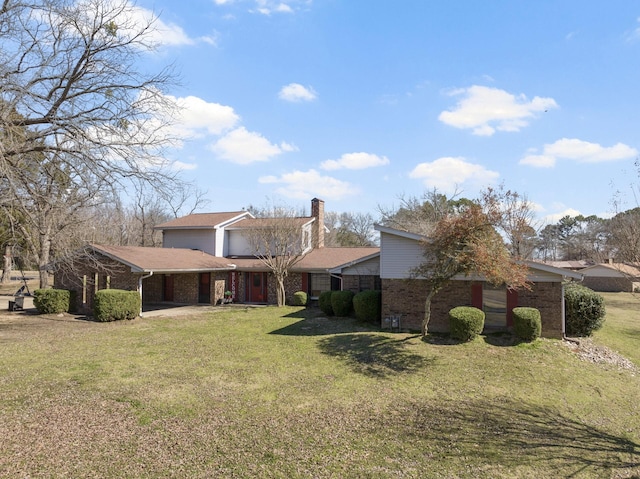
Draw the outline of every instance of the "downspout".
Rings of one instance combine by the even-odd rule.
[[[141,302],[140,309],[140,317],[143,317],[142,310],[143,286],[142,285],[143,280],[153,276],[153,271],[151,271],[148,275],[140,276],[138,282],[138,290],[140,297]]]

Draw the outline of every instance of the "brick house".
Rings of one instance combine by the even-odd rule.
[[[532,285],[531,290],[510,291],[505,287],[496,287],[487,282],[480,276],[457,276],[432,299],[429,330],[435,332],[449,332],[448,311],[457,306],[473,306],[486,311],[485,330],[508,329],[512,324],[512,309],[519,306],[532,307],[540,310],[542,321],[542,335],[546,337],[562,338],[565,330],[563,282],[567,279],[582,280],[582,274],[535,262],[527,262],[529,269],[528,278]],[[400,327],[407,330],[420,330],[425,310],[425,300],[428,290],[426,279],[412,278],[411,269],[423,261],[422,236],[382,226],[376,224],[375,229],[380,232],[380,270],[382,297],[382,318],[400,316]]]
[[[234,212],[193,214],[156,226],[163,234],[163,248],[90,245],[77,254],[73,265],[68,265],[55,271],[53,287],[75,291],[80,312],[91,312],[95,292],[106,287],[140,291],[143,303],[218,304],[224,299],[226,291],[230,291],[234,302],[276,304],[275,281],[267,267],[251,253],[245,232],[271,220],[254,218],[247,210]],[[287,300],[297,291],[305,291],[313,298],[326,290],[348,289],[358,292],[379,285],[379,247],[337,248],[324,247],[324,201],[313,198],[310,217],[296,218],[305,255],[291,270],[285,282]]]
[[[581,272],[584,276],[583,284],[595,291],[604,292],[634,292],[640,290],[640,268],[633,265],[621,263],[612,262],[593,265],[584,268]]]

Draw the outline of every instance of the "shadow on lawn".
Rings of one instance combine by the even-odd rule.
[[[599,473],[626,470],[627,475],[614,477],[639,478],[640,458],[640,444],[632,439],[615,435],[597,427],[563,415],[553,409],[510,400],[492,402],[471,400],[458,403],[445,403],[440,406],[417,404],[405,404],[407,417],[410,418],[406,435],[426,441],[442,441],[443,455],[466,457],[473,455],[481,461],[490,460],[494,463],[509,466],[541,462],[556,464],[564,470],[568,466],[574,472],[557,477],[580,477],[581,473]]]
[[[405,342],[417,336],[409,336],[398,339],[378,334],[371,334],[356,333],[352,334],[340,334],[320,339],[318,345],[321,352],[329,356],[335,357],[345,362],[356,372],[370,376],[383,377],[400,373],[408,373],[422,369],[426,366],[433,363],[435,359],[409,352],[405,348]]]

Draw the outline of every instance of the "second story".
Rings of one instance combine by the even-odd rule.
[[[249,257],[255,255],[256,233],[265,228],[279,228],[279,223],[286,224],[286,228],[294,228],[293,234],[297,238],[290,242],[297,244],[305,252],[315,248],[324,248],[324,201],[314,198],[311,203],[312,216],[291,218],[256,218],[248,211],[223,212],[219,213],[195,213],[155,226],[163,233],[163,248],[186,248],[200,250],[218,257]],[[271,251],[278,251],[277,247]]]

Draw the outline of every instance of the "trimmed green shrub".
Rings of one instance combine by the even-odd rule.
[[[298,291],[293,294],[293,295],[291,299],[291,305],[294,306],[304,306],[307,304],[308,298],[307,293],[303,291]]]
[[[379,325],[381,321],[381,291],[371,290],[367,290],[356,294],[353,298],[353,306],[357,320],[366,321]]]
[[[334,311],[332,307],[332,303],[331,299],[333,291],[325,291],[320,293],[318,300],[318,305],[321,310],[325,315],[330,316],[334,316]]]
[[[342,317],[346,317],[350,315],[353,309],[353,302],[354,292],[347,290],[341,291],[333,291],[331,297],[331,304],[333,311],[336,316]]]
[[[566,330],[567,336],[589,336],[595,331],[602,327],[605,319],[605,309],[604,298],[589,288],[577,283],[566,283],[564,287]]]
[[[514,327],[514,331],[517,337],[526,341],[532,341],[540,337],[541,333],[541,317],[540,312],[537,308],[523,307],[517,307],[512,310],[513,314]]]
[[[127,319],[131,320],[137,317],[140,312],[140,294],[136,291],[127,291],[115,289],[99,290],[95,295],[94,302],[94,317],[99,321],[104,322]]]
[[[34,305],[40,314],[56,314],[69,311],[71,294],[69,290],[53,289],[38,289],[34,291]]]
[[[449,312],[450,333],[453,338],[463,341],[470,341],[476,338],[482,331],[484,327],[485,313],[481,310],[474,307],[462,306],[451,309]]]

